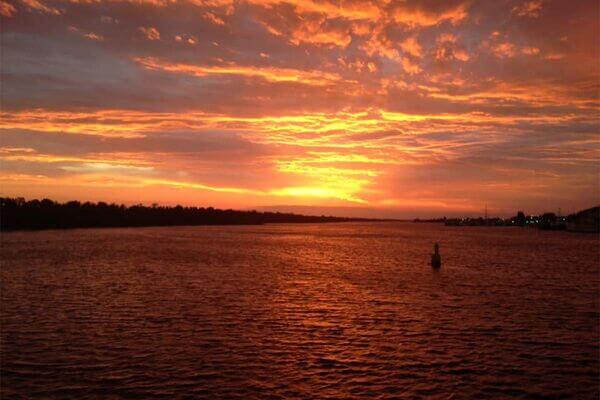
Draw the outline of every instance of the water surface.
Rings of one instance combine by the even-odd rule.
[[[514,228],[448,227],[431,224],[393,223],[347,223],[333,224],[111,229],[2,233],[1,263],[1,398],[205,398],[214,399],[315,398],[599,398],[599,253],[597,236]],[[427,266],[434,241],[440,241],[443,266],[438,273]]]

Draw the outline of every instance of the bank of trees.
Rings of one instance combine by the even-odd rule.
[[[0,198],[0,229],[4,231],[17,230],[59,229],[93,227],[130,227],[153,226],[198,225],[250,225],[270,223],[314,223],[356,221],[361,219],[321,216],[307,216],[288,213],[227,210],[197,207],[185,207],[179,206],[171,207],[154,205],[150,206],[137,205],[129,206],[113,204],[71,201],[65,203],[61,203],[47,199],[26,201],[22,198]]]

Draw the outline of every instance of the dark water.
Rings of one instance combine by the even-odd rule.
[[[1,398],[207,398],[211,399],[346,398],[590,398],[599,398],[599,300],[600,274],[598,237],[593,236],[512,228],[445,227],[427,224],[385,223],[377,224],[283,225],[252,227],[187,227],[56,231],[2,234],[1,258]],[[427,265],[434,240],[440,242],[444,265],[436,274]]]

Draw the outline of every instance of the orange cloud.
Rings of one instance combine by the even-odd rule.
[[[71,3],[78,4],[83,4],[100,3],[104,2],[109,3],[126,3],[141,4],[145,4],[154,6],[159,7],[164,7],[169,4],[176,3],[176,0],[67,0]]]
[[[405,25],[411,28],[424,27],[428,27],[440,24],[441,23],[447,21],[454,25],[458,24],[468,17],[467,7],[467,3],[461,3],[450,9],[444,11],[438,12],[422,9],[413,9],[409,8],[400,2],[392,12],[392,17],[394,21]]]
[[[299,27],[293,30],[291,34],[290,42],[296,45],[303,43],[308,43],[320,45],[327,45],[336,46],[344,48],[348,46],[352,39],[349,33],[342,29],[333,29],[325,25],[325,20],[305,20]]]
[[[314,13],[327,15],[328,18],[342,18],[350,20],[360,20],[371,19],[375,20],[379,18],[381,14],[381,9],[370,1],[351,2],[346,2],[343,4],[334,3],[327,1],[299,0],[294,1],[290,0],[245,0],[250,3],[262,6],[271,6],[281,4],[289,4],[295,7],[296,11],[300,13]]]
[[[526,17],[535,18],[539,17],[543,4],[542,0],[534,0],[530,1],[526,1],[519,5],[512,7],[512,13],[520,17]]]
[[[197,43],[197,39],[193,36],[184,34],[182,35],[176,35],[175,37],[175,41],[178,42],[182,42],[186,43],[190,45],[194,45]]]
[[[81,157],[54,155],[40,153],[33,149],[26,148],[0,147],[0,159],[14,161],[23,161],[43,163],[82,163],[88,165],[97,165],[101,166],[112,165],[118,167],[129,167],[147,170],[151,170],[150,162],[142,160],[138,158],[124,158],[121,154],[115,153],[103,156],[99,155],[92,155],[85,157]]]
[[[442,33],[442,34],[438,36],[437,41],[438,42],[444,43],[445,42],[455,43],[457,41],[457,37],[453,34],[449,33]]]
[[[267,67],[263,68],[251,66],[230,65],[218,66],[199,66],[187,64],[174,64],[162,61],[152,58],[136,58],[135,61],[149,69],[192,75],[200,77],[209,76],[237,76],[256,77],[264,79],[271,82],[292,82],[320,86],[330,84],[341,79],[339,75],[322,71],[307,71],[285,68]]]
[[[364,36],[370,34],[373,30],[372,24],[371,21],[354,21],[351,26],[352,33],[355,35],[360,36]]]
[[[100,41],[104,40],[104,37],[95,33],[91,32],[84,32],[77,28],[78,27],[71,26],[67,29],[72,32],[77,33],[82,36],[88,39],[96,41]]]
[[[469,54],[464,50],[460,49],[455,49],[453,54],[456,59],[464,62],[468,61],[470,58]]]
[[[17,11],[15,7],[9,3],[3,0],[0,0],[0,15],[6,17],[11,17],[17,13]]]
[[[0,129],[25,129],[46,132],[74,133],[100,136],[129,138],[142,137],[148,132],[186,128],[191,129],[212,129],[242,131],[249,140],[265,143],[291,144],[297,146],[327,145],[337,147],[350,147],[354,145],[341,140],[348,135],[368,133],[374,131],[398,129],[402,124],[441,121],[472,121],[484,119],[471,114],[461,115],[431,115],[409,114],[374,109],[355,113],[342,112],[330,114],[318,113],[295,115],[255,117],[239,117],[198,112],[172,113],[165,113],[119,110],[107,110],[96,112],[57,112],[42,110],[35,110],[0,114]],[[488,116],[484,120],[493,121],[495,117]]]
[[[271,34],[275,36],[283,36],[283,32],[273,27],[265,22],[261,22],[261,25]]]
[[[401,49],[405,51],[407,53],[415,57],[420,58],[422,57],[422,48],[415,36],[413,36],[406,39],[402,42],[400,44]]]
[[[22,0],[23,2],[29,9],[48,14],[56,15],[60,15],[61,14],[60,10],[57,9],[49,6],[46,6],[43,2],[36,0]]]
[[[444,33],[439,35],[436,41],[438,44],[436,51],[436,61],[447,61],[455,59],[461,61],[468,61],[470,58],[469,54],[457,44],[457,38],[455,35],[448,33]]]
[[[493,53],[496,57],[503,58],[511,58],[515,56],[517,51],[515,45],[511,43],[507,42],[503,42],[493,46],[491,49]]]
[[[402,61],[402,66],[405,72],[412,75],[412,74],[416,74],[421,72],[422,70],[420,66],[409,59],[403,56]]]
[[[221,18],[216,16],[214,13],[208,12],[203,15],[203,17],[206,19],[217,25],[225,25],[225,21]]]
[[[540,49],[535,47],[525,47],[521,49],[521,52],[526,55],[536,55],[540,53]]]
[[[152,41],[156,40],[160,40],[160,33],[156,28],[152,27],[139,27],[138,29],[146,38],[147,39]]]
[[[373,32],[368,40],[359,47],[368,55],[372,56],[378,55],[400,63],[401,59],[398,50],[394,47],[394,42],[385,36],[382,26],[378,26]]]
[[[191,182],[174,181],[170,180],[162,179],[143,179],[140,183],[143,185],[150,185],[169,186],[179,188],[201,190],[218,192],[229,193],[236,193],[240,194],[249,193],[258,193],[258,192],[242,188],[222,187],[213,186]]]
[[[100,41],[104,40],[104,37],[101,36],[91,32],[89,33],[84,34],[84,38],[85,37],[91,40]]]
[[[341,65],[346,68],[358,72],[367,72],[367,71],[372,73],[377,71],[378,69],[376,64],[370,61],[361,59],[356,59],[355,61],[351,61],[347,60],[340,56],[337,61]]]

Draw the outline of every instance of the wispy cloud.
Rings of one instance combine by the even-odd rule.
[[[167,62],[153,58],[136,58],[135,61],[149,69],[191,75],[199,77],[216,76],[241,76],[261,78],[273,82],[290,82],[321,86],[340,80],[339,75],[322,71],[313,70],[309,71],[287,68],[265,67],[246,66],[231,64],[211,66],[204,66],[189,64],[176,64]]]

